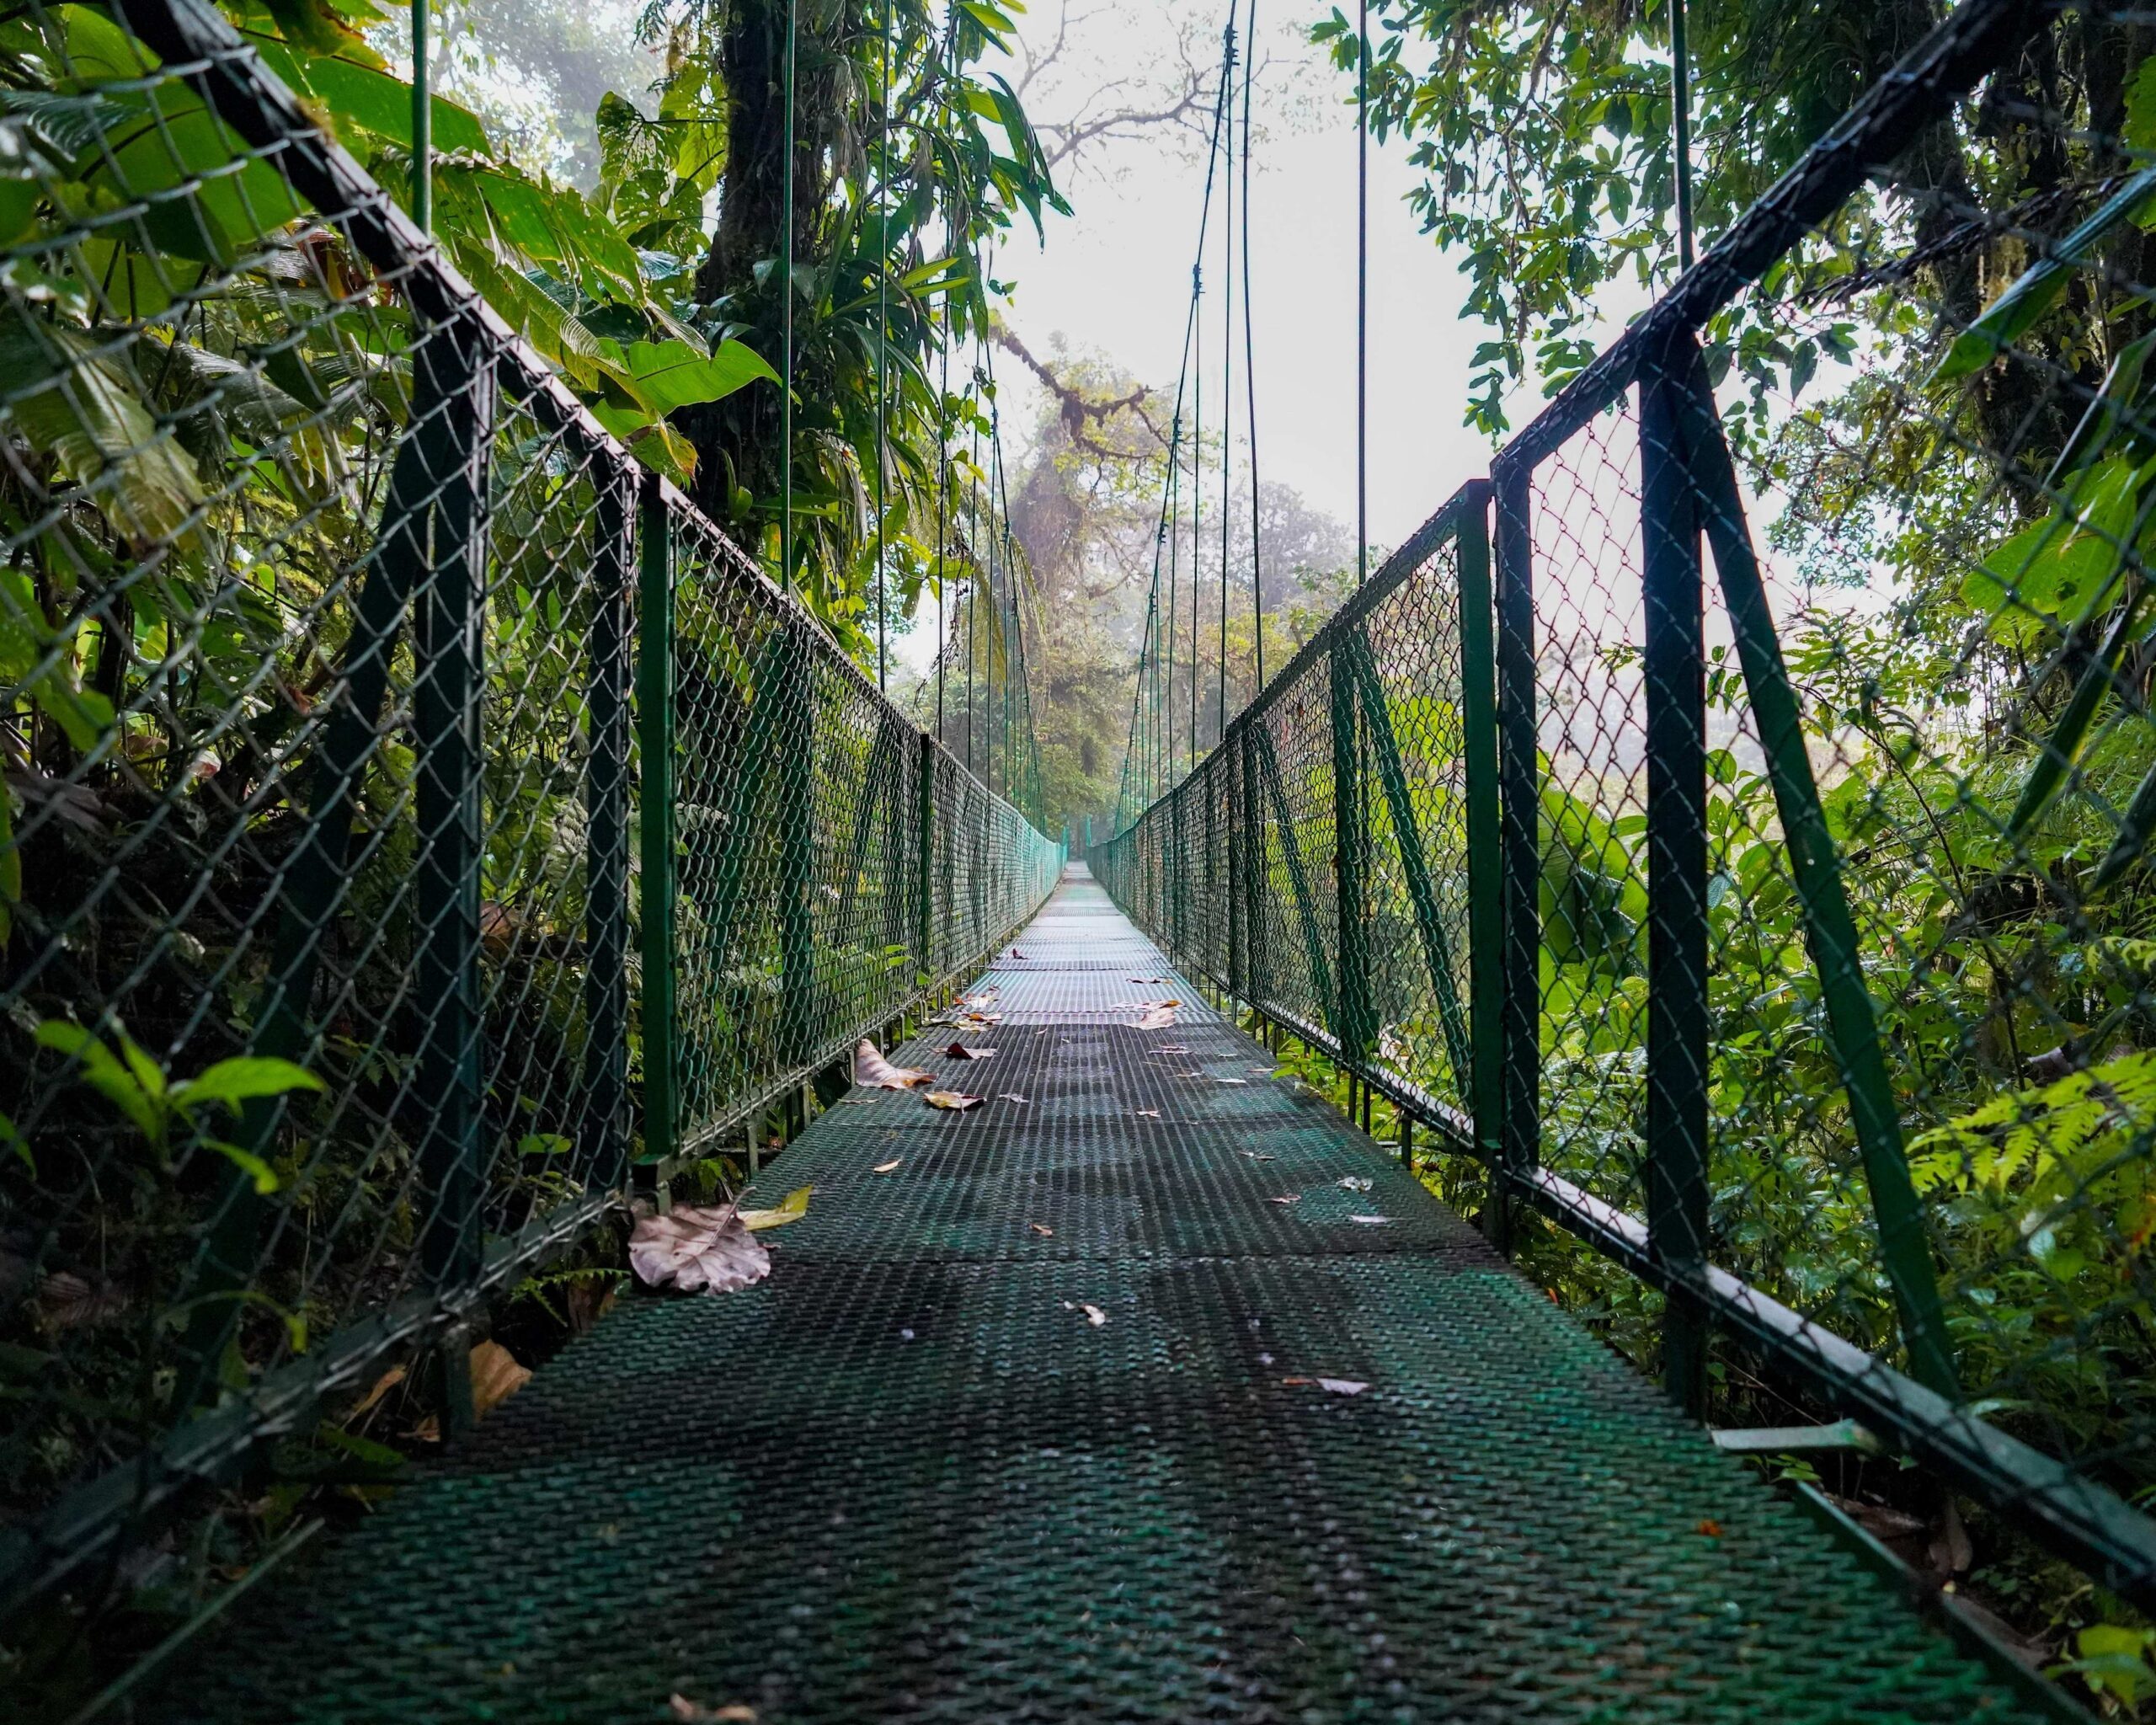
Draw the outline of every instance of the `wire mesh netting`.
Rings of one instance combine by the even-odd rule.
[[[1062,852],[905,719],[794,602],[614,444],[210,15],[143,5],[129,16],[33,3],[0,24],[10,83],[0,115],[1,748],[0,996],[0,1589],[12,1598],[120,1549],[167,1498],[306,1419],[323,1391],[370,1383],[389,1356],[469,1319],[482,1297],[620,1201],[633,1159],[691,1150],[804,1080],[1002,940],[1054,884]],[[680,1080],[654,1117],[654,1064]]]
[[[1181,959],[1494,1163],[1512,1192],[1674,1297],[1618,1333],[1705,1409],[1705,1354],[1685,1336],[1706,1315],[1724,1332],[1719,1413],[1742,1418],[1762,1358],[1799,1407],[1854,1413],[2133,1599],[2156,1598],[2156,1529],[2136,1509],[2156,1493],[2150,1239],[2156,1232],[2156,935],[2147,849],[2156,820],[2148,553],[2156,473],[2148,232],[2156,225],[2156,137],[2141,15],[2100,6],[2057,26],[1978,5],[1958,13],[1503,454],[1494,468],[1497,713],[1465,699],[1464,610],[1441,559],[1405,581],[1389,569],[1269,687],[1198,772],[1236,782],[1227,848],[1253,861],[1255,917],[1198,945],[1172,914],[1181,885],[1210,868],[1165,798],[1092,858],[1113,894]],[[1513,844],[1470,841],[1478,742]],[[1476,927],[1473,862],[1502,870],[1502,916]],[[1414,810],[1429,891],[1402,836],[1401,804]],[[1374,697],[1341,690],[1342,666],[1368,666]],[[1406,795],[1388,787],[1390,730]]]

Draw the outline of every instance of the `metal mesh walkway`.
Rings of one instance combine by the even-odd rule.
[[[1150,1720],[1990,1721],[2031,1717],[1790,1506],[1704,1437],[1330,1109],[1273,1079],[1261,1049],[1209,1012],[1076,870],[989,981],[1005,1012],[969,1088],[1026,1096],[951,1117],[895,1092],[853,1097],[825,1116],[761,1183],[767,1199],[813,1181],[810,1215],[775,1236],[771,1278],[730,1296],[628,1301],[361,1531],[323,1551],[166,1690],[167,1719],[627,1721]],[[1187,1002],[1173,1030],[1138,1031],[1113,1003],[1171,994]],[[933,1065],[947,1029],[905,1051],[907,1064]]]

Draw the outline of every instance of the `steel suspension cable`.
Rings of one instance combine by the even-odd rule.
[[[790,590],[793,568],[792,520],[792,408],[794,382],[795,143],[798,0],[787,0],[782,83],[782,230],[778,275],[782,304],[782,351],[780,547],[780,586]]]
[[[1219,614],[1218,628],[1216,745],[1225,736],[1227,722],[1227,670],[1232,484],[1234,308],[1235,208],[1234,166],[1234,125],[1232,77],[1236,60],[1236,34],[1232,5],[1226,32],[1224,82],[1230,108],[1224,130],[1225,202],[1223,246],[1222,387],[1223,391],[1220,525]]]
[[[1180,535],[1181,440],[1185,407],[1190,395],[1197,345],[1201,269],[1220,152],[1230,72],[1224,56],[1220,88],[1217,92],[1200,215],[1190,307],[1188,310],[1155,538],[1155,556],[1148,601],[1149,628],[1139,657],[1131,727],[1126,740],[1126,764],[1137,745],[1146,767],[1144,807],[1155,798],[1175,767],[1173,671]],[[1163,550],[1169,582],[1165,608],[1161,605]],[[1197,472],[1200,458],[1193,450],[1193,467]],[[1140,717],[1150,720],[1141,734]]]
[[[1246,31],[1242,99],[1243,149],[1241,165],[1242,193],[1241,212],[1244,352],[1251,512],[1251,553],[1253,599],[1253,700],[1264,686],[1264,616],[1260,536],[1258,445],[1254,359],[1253,301],[1251,285],[1250,173],[1251,162],[1252,70],[1256,54],[1257,0],[1250,0],[1249,22]]]
[[[884,0],[881,11],[879,124],[878,194],[879,227],[878,249],[878,332],[876,371],[877,414],[875,505],[877,520],[876,537],[877,673],[878,691],[886,689],[888,611],[887,574],[886,470],[888,464],[888,354],[889,337],[889,287],[890,252],[889,190],[890,97],[892,77],[891,0]]]
[[[1367,428],[1368,241],[1369,78],[1369,63],[1368,0],[1360,0],[1358,13],[1357,102],[1357,147],[1356,447],[1357,586],[1364,585],[1368,574]]]

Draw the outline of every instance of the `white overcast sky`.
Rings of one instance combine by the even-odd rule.
[[[1347,82],[1303,36],[1319,9],[1305,0],[1259,29],[1267,64],[1251,185],[1252,288],[1261,469],[1351,526],[1355,507],[1356,132]],[[998,277],[1017,284],[1008,321],[1037,354],[1055,334],[1102,353],[1145,382],[1171,388],[1179,364],[1205,165],[1203,151],[1154,140],[1105,145],[1066,179],[1074,216],[1049,221],[1044,246],[1027,233],[995,262]],[[1372,145],[1370,174],[1369,464],[1371,541],[1396,544],[1488,459],[1486,441],[1462,426],[1470,354],[1482,337],[1479,324],[1461,322],[1462,282],[1401,200],[1417,179],[1403,146]],[[1213,52],[1226,8],[1216,0],[1168,0],[1162,5],[1094,11],[1073,34],[1072,70],[1033,99],[1038,117],[1053,120],[1105,67],[1171,52],[1178,19],[1198,21]],[[1218,420],[1219,265],[1217,241],[1208,270],[1208,419]],[[1041,40],[1055,27],[1059,0],[1034,0],[1021,33]]]

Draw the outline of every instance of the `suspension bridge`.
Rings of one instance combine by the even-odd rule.
[[[23,1450],[58,1454],[89,1421],[93,1458],[34,1490],[11,1473],[0,1597],[29,1626],[77,1622],[81,1605],[245,1522],[227,1583],[123,1669],[80,1684],[76,1715],[168,1720],[1761,1719],[1983,1722],[2083,1717],[2156,1605],[2143,960],[2101,921],[2156,820],[2144,694],[2127,651],[2144,573],[2130,528],[2092,533],[2070,474],[1913,513],[1995,617],[2046,612],[2037,559],[2075,547],[2130,596],[2093,649],[2086,629],[2055,650],[2069,698],[1877,716],[1820,692],[1839,662],[1785,617],[1803,487],[1767,433],[1810,424],[1791,398],[1752,408],[1719,368],[1748,331],[1793,344],[1833,323],[1792,272],[1824,257],[1831,280],[1908,293],[1910,238],[1867,202],[2030,27],[2009,0],[1965,0],[1268,676],[1261,581],[1248,700],[1230,713],[1228,539],[1209,669],[1198,606],[1203,327],[1195,284],[1167,492],[1113,830],[1078,858],[1046,829],[999,452],[968,617],[964,738],[953,747],[861,670],[800,596],[644,465],[339,147],[267,58],[198,0],[135,0],[109,40],[64,19],[77,56],[134,56],[76,116],[93,128],[153,118],[115,158],[119,186],[245,250],[233,195],[333,233],[396,292],[322,293],[303,334],[375,388],[359,355],[408,355],[408,402],[354,472],[242,413],[287,377],[274,340],[248,325],[222,358],[132,312],[92,339],[26,298],[8,423],[41,457],[55,401],[99,400],[185,364],[252,446],[277,444],[277,510],[235,480],[212,498],[169,451],[197,408],[124,424],[103,462],[20,476],[10,544],[100,578],[119,569],[84,640],[154,616],[189,686],[235,693],[206,734],[181,734],[179,673],[147,670],[32,619],[17,686],[44,764],[1,804],[17,862],[6,1003],[26,1048],[8,1083],[0,1372]],[[1960,424],[1940,391],[2025,362],[2085,425],[2095,459],[2131,409],[2025,340],[2030,322],[1943,310],[1951,355],[1898,407],[1938,447]],[[1971,1587],[1956,1541],[2067,1565],[2100,1589],[2102,1628],[2064,1685]],[[755,1274],[723,1293],[647,1289],[626,1276],[624,1244],[711,1206]],[[31,254],[147,292],[99,206]],[[499,1341],[514,1300],[557,1301],[577,1317],[568,1343],[524,1381]],[[2025,300],[2094,265],[2103,228],[2034,238]],[[200,267],[285,285],[309,265],[266,235],[248,255]],[[1232,164],[1231,32],[1213,145]],[[339,1525],[291,1511],[311,1491],[343,1492]],[[189,124],[226,153],[164,158]]]

